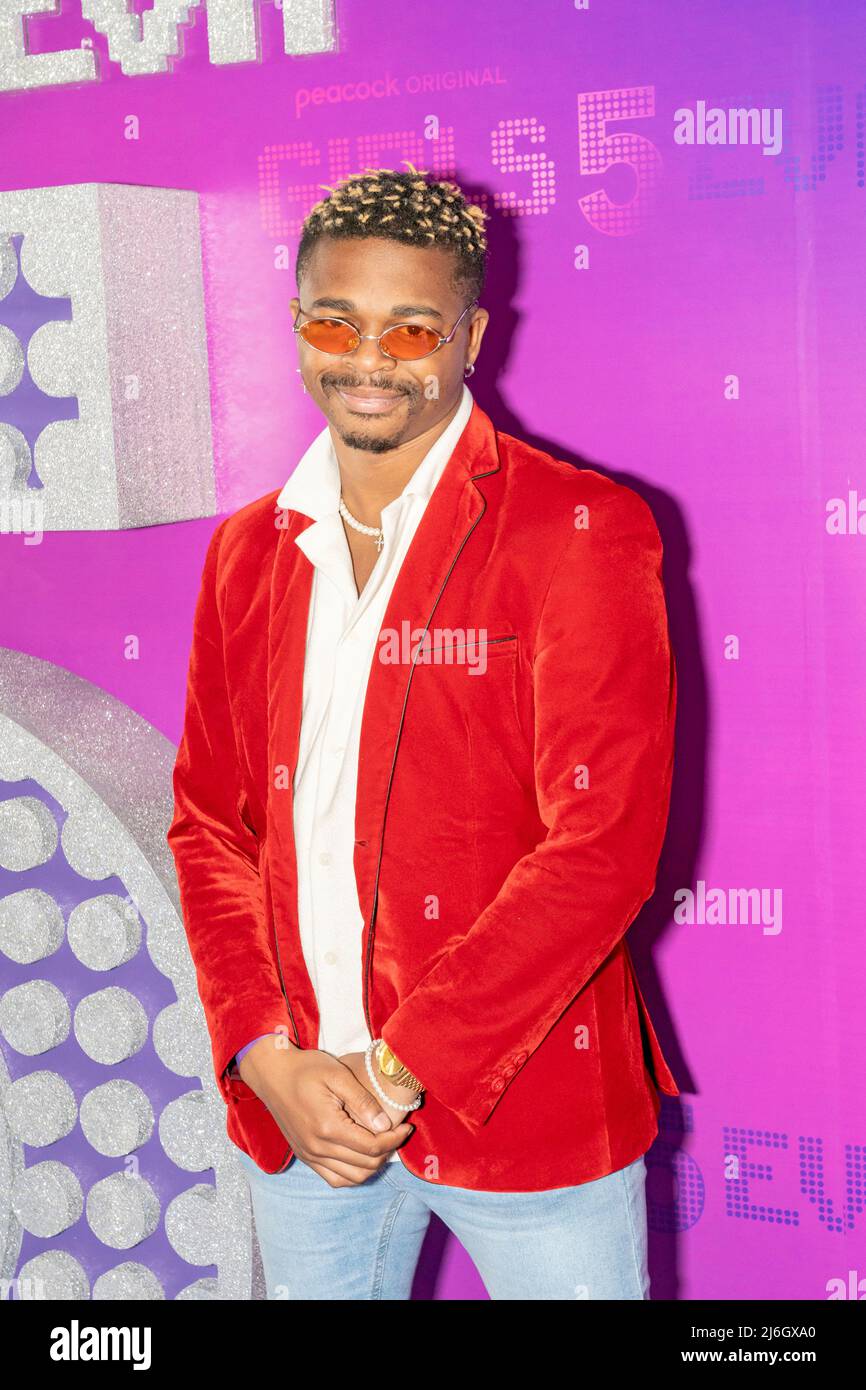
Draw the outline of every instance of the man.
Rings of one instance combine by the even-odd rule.
[[[649,506],[633,491],[590,469],[579,470],[497,430],[466,388],[491,317],[479,304],[487,251],[483,215],[453,183],[432,181],[411,167],[352,175],[313,208],[301,235],[293,311],[302,382],[328,422],[279,493],[271,492],[220,523],[208,548],[194,626],[184,730],[174,773],[175,814],[168,834],[229,1132],[248,1174],[270,1297],[406,1299],[431,1210],[459,1236],[494,1298],[648,1298],[644,1157],[657,1132],[658,1089],[678,1095],[639,991],[624,933],[653,890],[669,805],[676,685],[661,576],[662,546]]]

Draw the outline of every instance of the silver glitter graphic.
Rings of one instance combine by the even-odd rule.
[[[34,1257],[23,1265],[18,1276],[20,1283],[31,1288],[41,1300],[49,1301],[72,1300],[88,1300],[90,1292],[90,1285],[86,1274],[79,1261],[67,1252],[60,1250],[49,1250]]]
[[[175,1301],[211,1301],[220,1297],[215,1279],[209,1278],[204,1278],[194,1282],[178,1293]]]
[[[95,1184],[87,1194],[86,1215],[88,1223],[95,1235],[106,1245],[114,1249],[129,1249],[138,1244],[156,1230],[160,1217],[160,1202],[151,1185],[145,1178],[119,1173],[115,1173]]]
[[[53,816],[43,803],[31,796],[23,796],[0,803],[0,867],[20,872],[42,865],[51,858],[57,847],[57,828]]]
[[[109,987],[81,999],[75,1011],[73,1024],[76,1038],[83,1052],[92,1059],[107,1065],[116,1064],[131,1057],[143,1047],[148,1035],[148,1020],[144,1009],[136,997],[123,988]]]
[[[11,988],[0,999],[0,1034],[14,1050],[26,1056],[38,1056],[65,1041],[71,1026],[70,1010],[65,997],[55,985],[46,980],[32,980]]]
[[[80,48],[31,55],[26,50],[24,17],[40,10],[56,8],[57,0],[4,0],[0,12],[0,91],[7,91],[83,82],[98,79],[95,53],[88,49]]]
[[[69,1124],[69,1090],[49,1049],[68,1039],[63,1055],[80,1109],[80,1128],[101,1168],[76,1160],[94,1234],[113,1250],[170,1220],[174,1247],[184,1260],[217,1268],[216,1276],[189,1277],[175,1297],[182,1300],[264,1299],[265,1291],[245,1176],[225,1131],[225,1106],[213,1076],[211,1050],[181,917],[173,859],[165,839],[173,808],[171,780],[176,747],[122,703],[72,674],[38,659],[0,648],[0,776],[6,783],[34,785],[55,805],[62,830],[58,851],[72,871],[93,886],[71,900],[69,943],[89,968],[106,968],[121,925],[137,924],[139,948],[122,966],[124,986],[74,994],[75,1032],[71,1031],[71,1008],[63,992],[52,981],[23,979],[23,964],[45,958],[47,972],[59,943],[57,917],[46,908],[49,895],[21,887],[0,898],[0,941],[4,992],[0,997],[0,1035],[10,1047],[17,1080],[11,1084],[0,1054],[0,1252],[3,1278],[18,1278],[23,1227],[11,1202],[18,1183],[37,1168],[23,1147]],[[45,1274],[47,1297],[88,1299],[95,1288],[134,1290],[117,1297],[161,1297],[167,1259],[174,1259],[160,1231],[159,1272],[151,1283],[140,1272],[151,1259],[115,1266],[100,1279],[79,1264],[80,1244],[60,1231],[52,1248],[24,1267]],[[161,1212],[161,1183],[119,1173],[105,1179],[103,1158],[122,1159],[152,1143],[156,1126],[163,1155],[182,1173],[202,1176]],[[56,1225],[58,1203],[66,1190],[60,1178],[27,1189],[33,1221]],[[180,1095],[150,1087],[160,1066],[176,1081],[184,1077]],[[118,1053],[126,1057],[132,1047],[136,1079],[110,1074]],[[82,1065],[91,1078],[94,1063],[106,1070],[106,1080],[81,1091]],[[107,936],[92,908],[110,898]],[[133,1051],[149,1030],[156,1056]],[[178,1002],[143,1005],[145,1000],[164,999],[168,980]],[[26,941],[26,921],[33,923],[34,944]]]
[[[198,1184],[181,1193],[170,1202],[165,1214],[165,1230],[170,1243],[180,1256],[192,1264],[207,1264],[213,1261],[217,1244],[217,1194],[212,1187],[202,1184]]]
[[[87,1140],[96,1152],[111,1157],[123,1157],[133,1152],[149,1140],[154,1128],[154,1116],[150,1100],[139,1086],[128,1080],[115,1078],[87,1093],[82,1100],[80,1110],[80,1123]]]
[[[207,0],[207,25],[210,61],[216,64],[224,64],[260,61],[260,50],[256,4],[251,0]]]
[[[84,1200],[80,1184],[74,1173],[63,1164],[51,1159],[28,1167],[16,1180],[12,1189],[12,1208],[23,1229],[35,1236],[52,1237],[67,1229],[80,1219],[84,1206]]]
[[[35,384],[48,395],[77,397],[78,419],[53,419],[36,439],[33,462],[40,486],[26,481],[30,472],[29,446],[13,425],[2,425],[4,396],[0,395],[0,443],[16,466],[0,474],[0,500],[19,507],[34,494],[43,502],[42,530],[120,529],[212,515],[215,511],[209,387],[197,194],[182,190],[96,183],[0,192],[0,317],[15,253],[10,237],[22,234],[20,274],[34,294],[69,299],[72,321],[48,321],[34,332],[27,350],[27,364]]]
[[[44,1147],[69,1134],[76,1124],[78,1109],[73,1091],[62,1077],[52,1071],[36,1071],[20,1078],[8,1086],[3,1097],[3,1107],[9,1128],[16,1139],[33,1147]]]
[[[128,0],[81,0],[81,12],[107,40],[110,59],[127,75],[173,72],[173,62],[183,51],[183,26],[187,25],[203,0],[153,0],[152,7],[137,13],[130,12]],[[25,41],[24,17],[40,8],[47,9],[58,0],[2,0],[0,7],[0,92],[95,81],[99,78],[94,52],[87,47],[34,54],[28,53]],[[257,0],[207,0],[207,26],[210,62],[217,64],[260,61],[261,56],[258,29]],[[334,51],[337,47],[333,0],[282,0],[285,54],[297,56]]]
[[[105,971],[113,969],[132,959],[140,948],[141,930],[137,914],[129,904],[115,894],[104,894],[90,899],[76,907],[70,914],[67,929],[69,944],[77,958],[92,971]]]
[[[178,1167],[190,1172],[201,1172],[208,1168],[211,1162],[211,1136],[213,1119],[207,1097],[202,1091],[191,1091],[169,1103],[162,1111],[159,1121],[159,1136],[164,1150]]]
[[[207,0],[207,16],[209,55],[212,63],[221,64],[261,61],[261,48],[255,0]],[[336,51],[337,43],[333,0],[283,0],[282,6],[285,54],[295,56]]]
[[[48,957],[58,950],[64,939],[64,924],[62,911],[54,899],[41,889],[31,888],[12,893],[0,899],[0,952],[16,963],[22,965],[33,964]]]
[[[211,1062],[211,1053],[205,1042],[201,1027],[200,1006],[179,1003],[166,1007],[154,1020],[153,1041],[156,1052],[168,1069],[182,1076],[195,1076],[205,1070]]]
[[[16,1179],[25,1169],[23,1146],[9,1128],[5,1113],[5,1104],[0,1104],[0,1277],[7,1280],[14,1276],[19,1259],[23,1233],[21,1226],[11,1207],[11,1193]],[[4,1101],[11,1083],[3,1057],[0,1050],[0,1101]]]
[[[285,53],[299,55],[333,51],[337,45],[334,18],[333,0],[283,0],[284,38]]]
[[[0,324],[0,395],[7,395],[17,388],[22,378],[24,369],[24,354],[20,342],[12,331],[4,325]]]
[[[15,284],[18,274],[17,258],[11,242],[7,240],[0,240],[0,299],[5,298]]]
[[[121,1264],[101,1275],[94,1283],[92,1296],[93,1300],[139,1301],[149,1301],[164,1300],[165,1293],[159,1280],[145,1265],[130,1261]]]
[[[153,7],[138,15],[129,11],[127,0],[81,0],[81,12],[107,39],[110,60],[119,64],[124,75],[135,75],[170,71],[169,58],[177,56],[181,50],[180,27],[189,23],[192,11],[197,9],[202,0],[154,0]]]

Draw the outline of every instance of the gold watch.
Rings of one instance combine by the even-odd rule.
[[[423,1084],[400,1062],[383,1038],[380,1043],[376,1053],[377,1064],[379,1072],[394,1084],[403,1086],[417,1093],[424,1090]]]

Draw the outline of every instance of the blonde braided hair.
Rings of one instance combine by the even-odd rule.
[[[454,280],[466,285],[473,300],[480,294],[484,281],[487,255],[486,214],[479,206],[468,203],[458,184],[445,180],[428,180],[426,171],[416,169],[410,161],[404,160],[408,173],[385,168],[370,168],[341,180],[334,187],[320,185],[330,195],[314,204],[303,224],[296,265],[298,282],[317,239],[325,234],[339,238],[383,237],[406,244],[424,246],[440,245],[453,248],[459,258]]]

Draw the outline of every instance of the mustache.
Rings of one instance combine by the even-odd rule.
[[[374,391],[412,395],[412,389],[400,384],[389,381],[383,382],[354,380],[343,377],[324,376],[320,378],[323,386],[348,390],[365,388]]]

